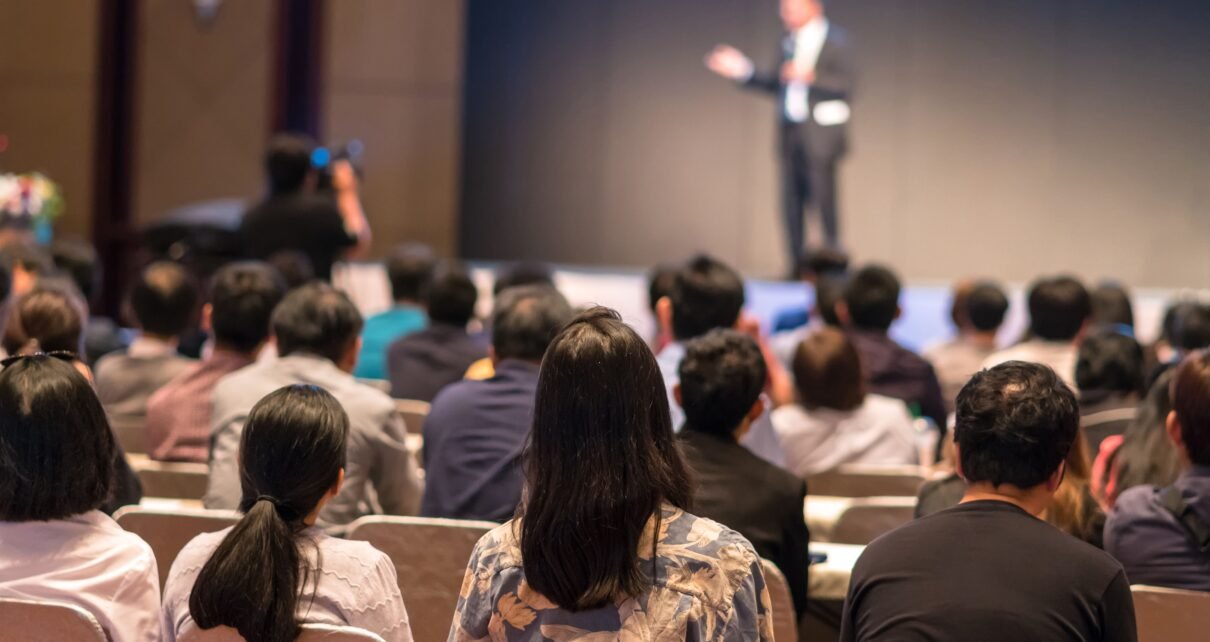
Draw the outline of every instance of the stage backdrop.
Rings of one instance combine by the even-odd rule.
[[[1210,286],[1210,22],[1210,4],[1202,0],[1129,1],[1125,0],[834,0],[829,15],[855,39],[859,69],[851,154],[842,171],[843,238],[857,258],[885,260],[913,279],[946,279],[978,272],[1022,281],[1042,272],[1071,270],[1090,278],[1116,276],[1135,286]],[[469,0],[461,247],[467,257],[489,259],[537,258],[565,262],[644,266],[707,249],[753,274],[778,274],[782,257],[774,149],[775,101],[737,88],[705,71],[701,58],[716,43],[729,42],[748,52],[761,65],[771,65],[781,33],[773,0]]]

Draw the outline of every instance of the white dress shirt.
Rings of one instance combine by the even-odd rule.
[[[809,410],[798,404],[784,406],[772,411],[772,422],[785,454],[787,469],[804,478],[834,469],[844,464],[893,465],[917,464],[919,453],[912,417],[906,405],[899,400],[875,394],[867,394],[861,406],[851,412],[824,408]]]
[[[389,642],[413,642],[409,619],[398,585],[395,568],[389,557],[366,542],[336,539],[325,535],[319,528],[311,527],[299,536],[313,540],[302,546],[303,557],[316,581],[308,581],[303,587],[298,606],[298,616],[303,623],[358,627],[373,632]],[[199,535],[186,545],[174,562],[165,585],[163,604],[164,642],[174,642],[180,634],[196,626],[189,613],[189,599],[198,575],[216,548],[232,529]]]
[[[829,24],[826,18],[821,17],[810,22],[791,36],[794,48],[793,55],[791,59],[796,70],[802,72],[815,69],[827,36]],[[805,122],[809,116],[809,85],[801,82],[791,82],[786,84],[784,100],[784,110],[787,120],[797,123]]]
[[[157,565],[149,545],[136,536],[123,530],[110,518],[99,511],[91,511],[62,520],[21,522],[0,522],[0,597],[27,600],[64,602],[78,606],[93,614],[113,642],[160,642],[160,593]]]

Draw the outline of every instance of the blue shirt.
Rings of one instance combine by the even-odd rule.
[[[538,364],[510,359],[497,363],[493,378],[481,381],[460,381],[445,387],[435,398],[423,427],[426,485],[421,504],[421,514],[430,517],[488,520],[502,522],[511,518],[520,500],[523,483],[521,458],[531,427],[539,370]]]
[[[396,307],[366,319],[361,335],[362,346],[354,372],[355,377],[366,379],[387,379],[386,355],[389,345],[397,339],[426,327],[428,323],[427,315],[421,308],[409,305],[397,305]]]
[[[1172,513],[1161,504],[1162,489],[1151,486],[1138,486],[1122,492],[1108,518],[1105,530],[1105,549],[1123,565],[1130,583],[1210,592],[1210,554],[1203,553],[1188,532]],[[1179,489],[1183,500],[1204,521],[1210,525],[1210,466],[1193,466],[1175,481],[1174,486]]]

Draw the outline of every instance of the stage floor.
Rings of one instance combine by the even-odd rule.
[[[574,306],[597,304],[616,309],[628,323],[644,336],[652,336],[656,323],[647,306],[646,271],[626,268],[602,268],[564,265],[556,267],[556,284]],[[906,346],[918,350],[951,337],[953,332],[949,320],[949,283],[910,282],[905,286],[901,301],[902,314],[891,330],[892,336]],[[785,309],[810,305],[812,294],[810,287],[803,283],[749,279],[746,283],[746,311],[757,317],[767,332],[777,313]],[[389,307],[389,288],[384,269],[378,263],[353,263],[338,266],[334,274],[335,285],[348,291],[363,313],[369,315]],[[1165,305],[1177,292],[1165,290],[1138,290],[1133,293],[1138,337],[1143,342],[1152,341],[1157,336]],[[1005,284],[1012,301],[1008,317],[998,339],[1005,345],[1013,343],[1023,334],[1027,321],[1023,284]],[[495,264],[472,262],[473,276],[480,290],[479,312],[485,318],[491,309],[491,293]]]

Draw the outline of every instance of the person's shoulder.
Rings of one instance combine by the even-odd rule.
[[[234,527],[229,527],[219,531],[199,534],[192,538],[178,553],[172,564],[165,582],[165,591],[183,581],[191,586],[192,578],[198,574],[209,559],[214,551],[231,531]]]
[[[1123,523],[1130,522],[1142,518],[1154,516],[1161,509],[1160,502],[1160,489],[1151,485],[1141,485],[1126,489],[1119,495],[1107,517],[1108,523],[1108,528],[1113,528]]]
[[[120,369],[124,367],[131,362],[132,358],[127,354],[125,350],[120,350],[103,355],[96,363],[93,369],[96,376],[101,376]]]
[[[867,393],[864,403],[864,409],[868,412],[882,416],[892,415],[897,416],[901,414],[910,416],[910,412],[906,404],[903,400],[875,393]]]
[[[489,385],[489,380],[479,380],[463,379],[446,385],[436,394],[431,403],[431,409],[445,411],[462,407],[476,400],[484,388]]]
[[[349,412],[351,418],[356,414],[360,414],[374,417],[376,421],[382,420],[384,415],[391,415],[395,410],[395,404],[390,395],[382,390],[349,377],[347,381],[339,387],[330,391],[336,397]]]
[[[511,568],[518,568],[522,566],[519,536],[521,524],[518,520],[511,520],[491,529],[478,540],[472,554],[472,572],[479,576],[489,576]]]
[[[735,593],[751,575],[760,558],[749,541],[736,531],[710,519],[696,516],[679,509],[665,508],[660,539],[655,553],[668,568],[661,578],[666,587],[681,593],[696,595],[713,606],[730,604]],[[707,572],[701,572],[703,563]],[[726,578],[720,583],[717,578]]]

